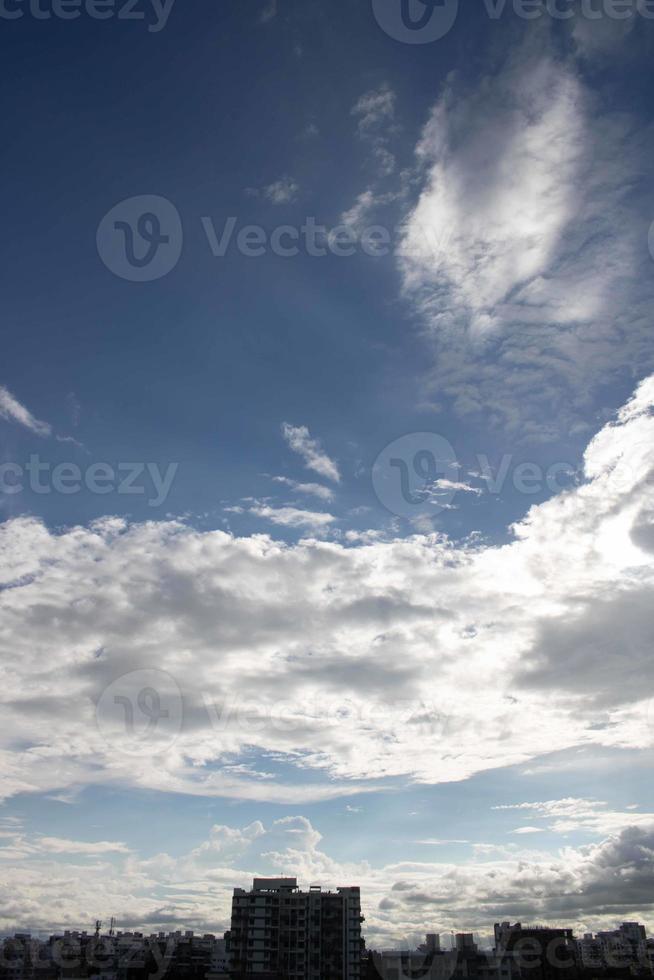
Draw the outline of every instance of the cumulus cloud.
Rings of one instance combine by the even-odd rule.
[[[185,927],[220,932],[228,927],[233,887],[250,887],[253,875],[295,875],[304,888],[317,881],[332,888],[355,881],[361,886],[366,938],[371,947],[395,946],[400,941],[414,942],[427,931],[448,932],[464,922],[472,930],[486,935],[494,920],[517,916],[529,920],[560,922],[582,931],[613,926],[618,915],[652,922],[654,873],[654,827],[627,827],[591,845],[548,854],[518,847],[481,849],[459,864],[446,861],[368,863],[335,860],[325,849],[321,833],[306,816],[285,816],[266,824],[258,820],[245,827],[214,825],[203,843],[176,857],[163,852],[144,859],[138,853],[85,855],[83,860],[72,864],[55,853],[44,855],[28,835],[22,837],[25,853],[4,854],[0,846],[3,873],[0,888],[0,929],[9,930],[28,923],[32,929],[57,930],[86,921],[89,909],[110,908],[120,909],[119,926],[152,930]],[[77,887],[69,888],[73,875]]]
[[[52,431],[51,426],[47,423],[39,420],[22,404],[18,401],[6,387],[0,384],[0,418],[18,423],[36,434],[43,437],[51,435]]]
[[[487,861],[476,860],[458,865],[441,865],[436,873],[433,865],[397,865],[395,882],[389,890],[388,918],[410,933],[413,921],[428,921],[430,914],[436,931],[444,931],[462,920],[483,933],[493,921],[511,918],[555,922],[573,926],[578,932],[605,927],[619,916],[631,913],[650,922],[652,913],[651,889],[654,872],[654,827],[644,828],[628,827],[598,843],[578,848],[566,848],[553,857],[537,851],[524,851],[517,847],[500,852],[489,850]]]
[[[130,524],[113,518],[55,533],[27,516],[0,525],[0,604],[3,675],[0,700],[6,721],[0,741],[2,793],[63,790],[98,781],[177,792],[293,802],[354,794],[376,788],[383,777],[434,782],[464,779],[475,773],[575,747],[644,748],[654,744],[651,708],[654,679],[645,666],[650,634],[632,626],[633,605],[654,582],[651,545],[643,529],[654,510],[654,382],[650,379],[587,446],[584,482],[531,509],[502,547],[473,540],[457,545],[438,533],[385,541],[366,537],[343,544],[314,538],[289,545],[262,534],[238,539],[220,531],[203,532],[173,521]],[[152,687],[171,721],[180,716],[172,738],[165,724],[143,756],[132,723],[149,719],[157,705],[150,694],[141,705],[137,693]],[[620,595],[611,629],[627,638],[608,659],[604,647],[593,650],[593,609],[601,615],[608,597]],[[274,776],[230,768],[255,753],[255,769]],[[106,692],[122,707],[107,727]],[[579,643],[580,657],[571,659],[566,629]],[[592,632],[583,643],[580,616]],[[155,671],[154,680],[142,683],[142,671]],[[300,429],[300,444],[306,449],[308,431]]]
[[[291,449],[303,458],[305,466],[325,478],[337,483],[340,482],[340,473],[336,462],[329,457],[322,448],[319,440],[312,438],[307,426],[294,426],[283,422],[282,433],[284,438]]]

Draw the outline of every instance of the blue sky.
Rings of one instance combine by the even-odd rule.
[[[433,10],[431,38],[400,26],[399,1],[291,2],[135,5],[144,18],[94,17],[84,5],[70,21],[44,0],[39,7],[7,2],[0,12],[5,104],[2,265],[5,326],[0,367],[0,510],[3,700],[0,928],[54,929],[113,914],[124,926],[226,928],[230,891],[258,872],[297,874],[304,883],[362,884],[369,939],[387,946],[427,931],[484,930],[497,917],[563,921],[585,930],[624,916],[652,921],[654,678],[652,671],[652,291],[652,23],[646,3],[621,20],[610,3],[559,4],[572,15],[524,17],[520,4],[446,4]],[[327,229],[312,245],[306,230],[313,224]]]

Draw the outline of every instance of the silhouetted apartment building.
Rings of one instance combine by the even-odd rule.
[[[231,926],[229,937],[231,976],[236,979],[253,976],[265,980],[360,980],[362,955],[360,891],[358,887],[343,887],[334,892],[324,891],[317,885],[304,892],[298,888],[296,878],[255,878],[251,890],[235,889],[233,894]]]
[[[581,968],[599,973],[627,971],[631,974],[652,972],[654,963],[654,950],[647,939],[645,927],[637,922],[624,922],[616,930],[601,931],[594,935],[590,933],[585,934],[583,938],[576,941],[578,960]]]
[[[513,960],[514,966],[525,980],[574,980],[577,976],[576,946],[572,929],[566,928],[553,928],[541,926],[523,926],[520,922],[513,924],[503,922],[494,926],[495,944],[495,953],[504,955],[509,954]]]

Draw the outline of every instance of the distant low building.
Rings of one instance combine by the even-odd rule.
[[[459,933],[454,937],[454,949],[442,950],[439,935],[433,933],[426,935],[426,939],[415,951],[395,950],[371,951],[368,957],[366,980],[400,980],[420,978],[420,980],[495,980],[519,980],[519,974],[515,970],[511,955],[480,950],[472,933]]]
[[[594,935],[590,933],[585,934],[583,938],[576,941],[578,961],[583,969],[605,974],[610,973],[628,975],[646,975],[654,972],[654,951],[647,939],[645,927],[638,922],[624,922],[615,930],[601,931]]]

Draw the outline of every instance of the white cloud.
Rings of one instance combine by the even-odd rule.
[[[6,387],[0,385],[0,418],[16,422],[38,435],[43,437],[51,435],[52,431],[51,427],[48,423],[41,421],[34,417],[30,411],[16,399]]]
[[[252,844],[256,840],[265,834],[265,829],[262,823],[257,820],[242,829],[219,825],[215,825],[211,828],[209,839],[190,852],[189,859],[201,865],[205,863],[214,867],[217,862],[232,861],[242,856]]]
[[[534,30],[504,63],[470,90],[455,76],[449,76],[416,148],[418,166],[423,174],[423,189],[408,218],[405,238],[398,256],[405,295],[419,312],[435,346],[435,364],[427,383],[461,415],[484,414],[489,423],[540,441],[557,438],[587,420],[593,393],[623,371],[646,373],[652,366],[648,308],[652,298],[650,263],[641,216],[652,196],[641,177],[650,154],[651,133],[638,129],[629,117],[606,108],[586,87],[575,62],[555,56],[544,31]]]
[[[41,836],[36,841],[37,848],[48,853],[59,854],[98,855],[112,853],[129,853],[130,850],[125,843],[106,841],[88,842],[69,840],[56,837]]]
[[[398,135],[399,127],[395,121],[396,105],[396,95],[387,84],[382,84],[378,89],[370,91],[359,98],[351,110],[352,115],[357,118],[357,134],[370,153],[370,162],[374,177],[372,185],[360,193],[353,204],[342,212],[340,222],[360,234],[371,221],[373,213],[379,208],[394,203],[406,195],[409,174],[405,172],[399,174],[399,187],[390,187],[388,179],[395,173],[397,164],[395,153],[391,150],[394,138]]]
[[[654,813],[637,813],[632,809],[621,811],[610,810],[604,801],[574,798],[506,805],[495,807],[496,810],[507,810],[526,811],[545,822],[542,827],[532,826],[517,828],[515,834],[547,831],[562,834],[578,831],[588,832],[596,835],[604,835],[617,832],[626,825],[645,827],[654,826]]]
[[[284,177],[263,188],[263,196],[273,204],[278,205],[289,203],[296,199],[299,191],[299,184],[293,179],[289,177]]]
[[[438,861],[370,863],[334,860],[325,849],[321,833],[305,815],[283,816],[266,825],[258,820],[243,828],[215,824],[204,842],[178,857],[163,852],[143,859],[137,853],[105,855],[100,860],[71,863],[59,855],[44,855],[29,835],[22,838],[26,850],[4,858],[0,890],[0,929],[10,931],[28,923],[33,930],[61,930],[87,920],[89,909],[108,908],[120,910],[119,927],[152,930],[183,927],[220,933],[228,927],[233,887],[250,887],[254,875],[281,874],[296,876],[303,887],[319,881],[325,888],[354,883],[361,885],[365,937],[373,948],[393,946],[403,939],[413,943],[427,931],[450,932],[465,923],[468,929],[487,935],[494,921],[511,917],[571,925],[579,932],[615,925],[616,914],[654,924],[654,828],[624,826],[619,832],[583,848],[565,848],[554,855],[516,847],[478,849],[464,862]]]
[[[395,94],[388,84],[384,83],[378,89],[370,91],[361,96],[353,106],[351,113],[357,120],[357,130],[359,138],[367,145],[371,154],[372,163],[377,183],[391,176],[396,171],[396,158],[390,148],[392,139],[396,134],[398,128],[395,123],[396,99]],[[359,194],[354,204],[343,212],[341,219],[342,223],[358,231],[362,230],[365,222],[376,207],[396,200],[401,194],[396,191],[381,191],[374,188],[368,188]]]
[[[507,545],[455,544],[437,533],[387,541],[369,537],[341,543],[312,539],[289,545],[261,534],[238,539],[220,531],[202,532],[177,522],[129,523],[112,519],[55,533],[26,516],[0,525],[1,657],[12,666],[0,691],[5,726],[0,737],[0,768],[3,794],[60,791],[93,783],[111,783],[175,792],[294,802],[355,795],[392,776],[427,782],[462,780],[477,772],[520,763],[572,747],[643,748],[654,745],[652,639],[639,610],[651,609],[654,592],[652,517],[654,510],[654,381],[643,382],[626,408],[592,440],[585,454],[585,483],[529,510]],[[162,743],[157,759],[134,757],[134,738],[124,726],[97,727],[95,705],[109,684],[130,671],[164,671],[163,689],[172,675],[183,694],[183,718],[177,740]],[[270,778],[230,767],[259,753]],[[598,620],[610,637],[607,646],[594,643]],[[311,780],[296,778],[310,768]]]
[[[272,481],[285,485],[298,494],[310,495],[326,501],[331,501],[334,497],[334,492],[328,487],[321,484],[313,483],[302,483],[283,476],[274,476]]]
[[[273,507],[269,505],[256,505],[250,508],[250,513],[278,525],[289,527],[309,527],[317,529],[325,527],[337,520],[333,515],[323,512],[315,512],[304,510],[291,506]]]
[[[382,84],[378,89],[369,91],[360,97],[354,105],[351,112],[358,120],[358,131],[361,136],[368,137],[382,126],[386,126],[393,121],[395,114],[396,96],[388,84]]]
[[[440,846],[455,844],[471,844],[470,840],[466,839],[436,839],[431,838],[427,839],[415,840],[414,843],[423,845]]]
[[[303,458],[305,466],[325,478],[337,483],[340,482],[340,473],[336,462],[327,455],[317,439],[312,438],[307,426],[294,426],[287,423],[282,423],[282,435],[291,449]]]
[[[583,90],[575,77],[545,57],[525,71],[523,66],[490,83],[491,97],[476,94],[461,105],[455,101],[453,90],[445,93],[435,107],[416,152],[429,170],[427,185],[410,219],[406,244],[412,255],[405,265],[406,288],[436,287],[443,280],[450,284],[450,292],[432,307],[436,325],[447,325],[456,314],[468,316],[472,336],[484,335],[498,325],[513,291],[548,270],[556,245],[579,204],[574,191],[584,162]],[[434,256],[419,232],[420,228],[454,229],[445,252]],[[488,114],[480,129],[471,119],[486,110]],[[507,98],[510,83],[513,98]]]
[[[127,855],[131,853],[130,848],[124,842],[104,841],[81,841],[49,836],[29,836],[25,834],[20,825],[9,825],[7,829],[0,832],[0,861],[13,860],[17,856],[22,857],[48,855],[48,856],[71,855],[94,857],[105,855]]]
[[[358,230],[363,227],[368,219],[371,212],[378,203],[378,199],[375,195],[372,190],[368,189],[358,195],[354,204],[347,210],[342,213],[340,219],[341,223],[350,228]]]
[[[470,493],[474,495],[481,495],[483,490],[461,481],[452,480],[445,478],[439,478],[432,483],[429,489],[436,494],[444,492],[448,493],[453,490],[459,492]]]

